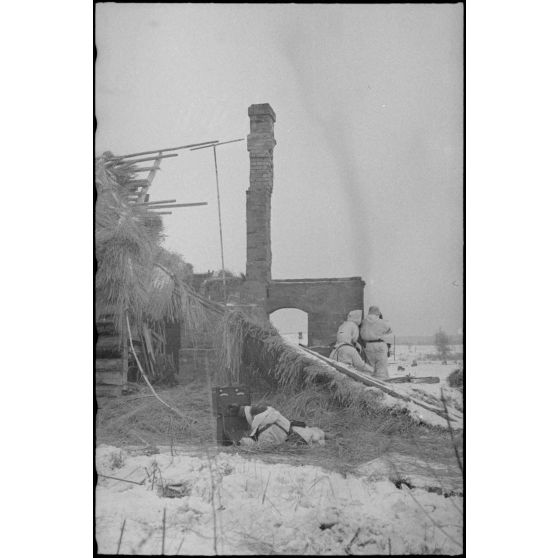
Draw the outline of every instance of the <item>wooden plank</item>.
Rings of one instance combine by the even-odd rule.
[[[147,206],[147,209],[152,210],[150,209],[155,209],[157,210],[162,209],[173,208],[186,207],[199,206],[203,206],[208,205],[208,202],[194,202],[194,203],[172,204],[161,205],[151,206]],[[145,205],[139,203],[135,205]]]
[[[117,347],[121,350],[124,346],[124,339],[121,345],[119,335],[114,334],[112,335],[99,335],[97,340],[96,349]],[[141,341],[137,338],[133,340],[136,347],[141,347]]]
[[[99,338],[110,337],[114,336],[118,334],[116,326],[113,321],[109,320],[100,320],[95,323],[96,330]]]
[[[109,161],[116,166],[125,165],[132,165],[139,162],[158,160],[164,158],[178,157],[178,154],[169,154],[167,155],[159,155],[155,157],[149,157],[124,161],[120,160]]]
[[[122,395],[122,385],[96,385],[96,397],[117,397]]]
[[[166,203],[174,203],[178,200],[174,199],[168,199],[168,200],[148,201],[140,203],[135,204],[141,206],[147,206],[158,205]]]
[[[134,188],[134,189],[145,185],[149,183],[147,179],[131,179],[133,180],[128,180],[124,185],[124,187],[126,187],[130,189]]]
[[[360,372],[331,359],[330,359],[302,346],[298,346],[303,350],[314,356],[342,373],[371,387],[375,387],[396,398],[404,400],[413,403],[452,421],[457,421],[456,417],[447,416],[444,410],[425,403],[416,399],[402,394],[387,387],[385,383]]]
[[[100,336],[97,341],[97,347],[116,346],[120,346],[120,337],[117,335],[112,335],[108,336]]]
[[[190,149],[191,151],[203,149],[211,147],[215,147],[226,144],[237,142],[244,141],[244,138],[240,138],[238,139],[230,140],[222,142],[219,142],[212,145],[208,145],[203,147],[197,147],[193,149]]]
[[[210,144],[217,144],[219,140],[214,140],[210,141],[202,142],[177,147],[160,149],[149,151],[139,152],[120,156],[116,155],[108,158],[110,161],[115,160],[119,160],[124,158],[135,157],[143,155],[166,152],[195,147]]]
[[[103,319],[105,317],[112,319],[117,312],[117,308],[116,305],[105,304],[99,303],[97,306],[97,312],[99,319]]]
[[[115,346],[100,347],[96,346],[95,349],[95,358],[97,361],[119,359],[122,357],[122,348]]]
[[[129,341],[126,337],[124,344],[122,356],[121,380],[123,384],[127,383],[128,370],[129,350]]]
[[[95,364],[95,368],[96,372],[111,372],[116,371],[121,372],[121,358],[114,358],[112,359],[96,359]]]
[[[124,384],[123,379],[122,370],[116,371],[97,371],[95,376],[96,380],[96,385],[118,385],[120,386]]]

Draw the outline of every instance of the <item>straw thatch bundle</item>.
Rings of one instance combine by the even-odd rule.
[[[135,326],[144,322],[183,321],[190,327],[196,327],[205,320],[204,308],[188,287],[187,281],[192,272],[192,266],[184,262],[181,257],[162,248],[161,243],[164,237],[161,217],[150,213],[145,207],[130,203],[128,183],[135,178],[135,165],[115,167],[110,164],[109,152],[96,160],[95,169],[95,179],[97,194],[96,208],[95,249],[97,264],[96,282],[97,318],[102,314],[111,316],[121,337],[125,331],[126,315]]]

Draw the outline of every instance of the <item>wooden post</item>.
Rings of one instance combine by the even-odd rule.
[[[124,342],[122,354],[122,384],[124,387],[127,383],[128,363],[129,352],[128,343],[128,336],[124,333]]]
[[[223,292],[223,303],[226,304],[227,302],[226,279],[224,257],[223,243],[222,228],[221,211],[220,200],[219,183],[217,162],[215,145],[213,147],[213,151],[214,161],[216,180],[217,196],[218,206],[219,230],[220,236],[220,246],[221,256],[222,270]]]

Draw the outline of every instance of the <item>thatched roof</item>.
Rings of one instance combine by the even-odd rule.
[[[130,199],[128,185],[135,178],[134,165],[115,168],[105,156],[96,159],[96,244],[97,272],[96,277],[97,315],[110,309],[120,332],[124,331],[126,314],[135,325],[147,321],[182,321],[191,329],[207,328],[210,321],[215,340],[220,340],[220,363],[214,380],[222,384],[229,380],[239,383],[241,369],[248,370],[279,387],[307,389],[320,385],[327,388],[332,400],[342,406],[365,409],[375,403],[374,397],[353,381],[323,363],[318,363],[287,343],[270,324],[256,323],[239,308],[231,308],[205,298],[193,290],[189,283],[193,266],[184,262],[181,257],[162,248],[163,230],[161,219]]]

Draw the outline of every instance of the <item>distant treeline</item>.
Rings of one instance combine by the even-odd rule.
[[[397,345],[435,345],[434,335],[430,336],[397,336],[396,334],[395,340]],[[450,345],[463,345],[463,335],[448,335]]]

